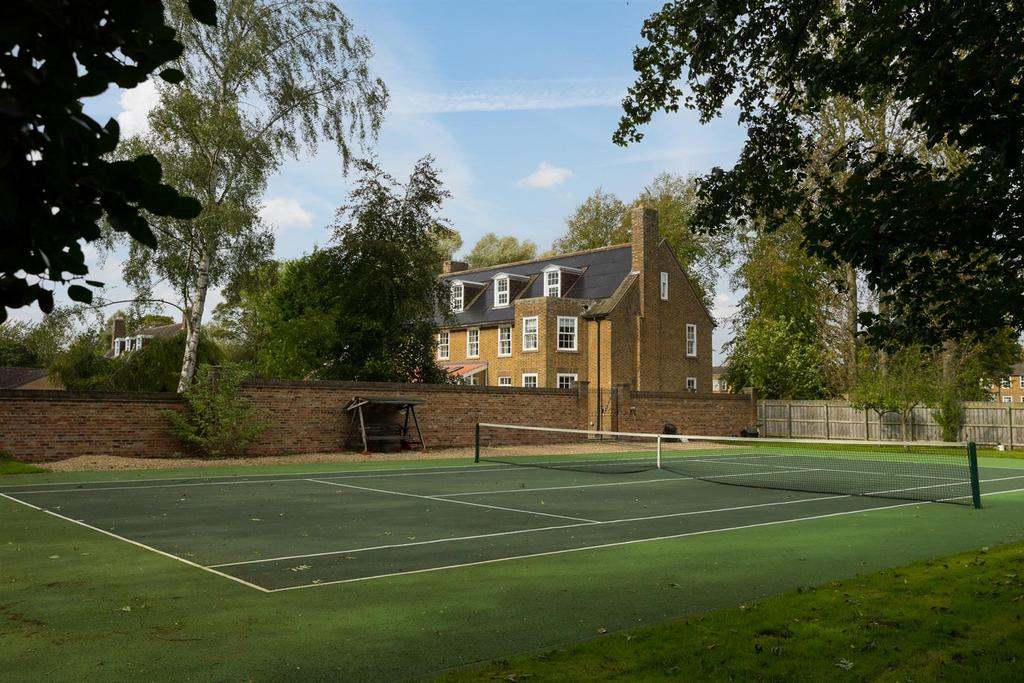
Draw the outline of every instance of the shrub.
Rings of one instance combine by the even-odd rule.
[[[174,411],[163,411],[170,422],[172,432],[188,447],[197,449],[212,457],[222,457],[242,454],[250,442],[267,428],[267,412],[252,405],[241,394],[241,385],[247,374],[239,365],[227,364],[222,366],[201,365],[198,369],[192,387],[183,394],[190,407],[185,415]]]

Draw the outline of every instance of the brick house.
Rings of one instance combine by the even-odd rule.
[[[128,335],[124,318],[118,317],[111,322],[111,347],[105,355],[109,357],[117,357],[123,354],[139,350],[152,338],[172,338],[182,331],[185,326],[183,322],[145,328]]]
[[[568,388],[586,381],[593,391],[627,384],[633,391],[688,392],[712,392],[712,330],[715,324],[671,249],[658,232],[656,211],[642,206],[632,211],[632,235],[630,243],[484,268],[468,269],[464,263],[448,262],[442,277],[450,286],[455,320],[438,322],[437,359],[440,364],[468,384],[546,388]]]
[[[1024,363],[1018,363],[1012,367],[1010,376],[1002,379],[995,384],[988,387],[989,394],[997,401],[1007,403],[1024,403]]]

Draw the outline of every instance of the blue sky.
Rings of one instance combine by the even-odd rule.
[[[659,172],[701,173],[716,165],[731,166],[740,149],[744,134],[732,117],[701,126],[692,112],[658,116],[641,143],[622,150],[610,142],[620,114],[619,103],[633,77],[631,58],[643,22],[661,3],[632,0],[549,0],[545,2],[431,2],[407,0],[349,0],[339,2],[359,31],[371,40],[376,54],[370,66],[387,83],[393,99],[373,152],[390,173],[406,178],[415,160],[428,153],[435,156],[452,197],[444,209],[469,249],[482,234],[490,231],[532,240],[543,250],[563,232],[566,215],[599,185],[629,201]],[[322,148],[316,156],[288,161],[268,185],[264,217],[276,226],[278,257],[296,257],[329,240],[327,227],[350,187],[333,148]],[[116,115],[127,129],[143,125],[154,91],[143,88],[133,92],[111,91],[89,103],[89,110],[100,119]],[[721,278],[714,309],[721,322],[714,342],[717,350],[728,337],[727,315],[735,298]],[[109,283],[118,282],[119,264],[115,257],[97,268]],[[127,293],[115,284],[108,296]],[[34,317],[21,310],[14,317]],[[214,294],[208,312],[220,298]]]

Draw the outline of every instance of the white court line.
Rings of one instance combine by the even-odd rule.
[[[510,561],[565,554],[583,551],[594,550],[718,533],[834,517],[924,504],[928,503],[913,502],[866,509],[802,517],[723,528],[702,530],[642,539],[637,539],[587,546],[498,558],[479,561],[413,570],[409,570],[369,576],[284,587],[266,590],[272,593],[346,583],[446,570]]]
[[[273,593],[347,583],[372,580],[491,564],[508,561],[566,554],[576,552],[601,549],[725,532],[736,531],[759,527],[779,525],[849,515],[921,505],[938,504],[933,501],[917,501],[857,510],[802,517],[724,528],[703,530],[643,539],[635,539],[604,544],[500,558],[414,570],[409,570],[364,577],[360,577],[292,586],[266,590]],[[1024,492],[1024,488],[983,494],[989,496]]]
[[[596,520],[521,509],[475,503],[467,501],[453,500],[436,496],[416,494],[371,488],[323,480],[309,479],[306,481],[364,491],[423,499],[450,503],[526,514],[564,519],[580,522],[596,522]]]
[[[706,459],[668,458],[667,462],[711,462],[731,465],[746,466],[770,466],[788,470],[801,469],[797,467],[766,462],[736,462],[743,458],[765,458],[761,455],[739,456],[727,459]],[[815,469],[823,471],[891,476],[894,472],[885,472],[845,469],[829,467]],[[962,481],[954,477],[945,477],[932,475],[912,474],[912,478],[919,478],[940,479],[952,481]],[[663,463],[667,458],[663,457]]]
[[[373,551],[469,540],[483,539],[528,533],[574,528],[607,525],[670,518],[682,517],[759,508],[852,497],[848,495],[827,496],[786,501],[778,501],[714,509],[706,509],[676,513],[609,520],[557,526],[514,530],[510,531],[459,537],[451,537],[422,541],[305,554],[208,565],[210,567],[223,567],[258,564],[289,560]]]
[[[33,509],[97,532],[124,542],[210,573],[236,582],[247,587],[266,593],[272,592],[270,590],[242,579],[216,570],[164,551],[155,548],[89,524],[46,509],[41,508],[0,492],[0,496]]]

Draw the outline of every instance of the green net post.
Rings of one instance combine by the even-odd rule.
[[[971,441],[968,444],[968,456],[970,472],[970,479],[973,503],[974,507],[979,509],[982,507],[977,456],[977,447],[975,442]]]
[[[474,462],[480,462],[480,424],[476,422],[475,429],[475,453]]]

